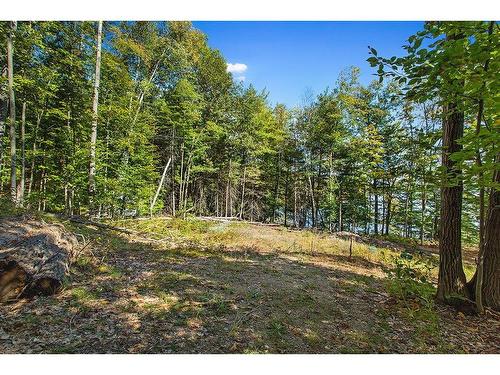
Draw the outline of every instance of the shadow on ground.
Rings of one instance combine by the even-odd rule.
[[[57,296],[37,298],[0,307],[0,353],[296,353],[457,352],[470,350],[448,344],[440,331],[449,332],[450,326],[446,319],[455,319],[451,312],[445,311],[442,319],[416,320],[399,313],[398,308],[384,292],[383,280],[378,275],[380,266],[361,258],[350,259],[343,256],[319,254],[304,256],[270,252],[265,254],[247,249],[204,248],[182,244],[161,244],[119,236],[90,227],[79,226],[74,229],[93,242],[92,251],[75,264],[65,289]],[[490,332],[477,332],[482,340],[488,340]],[[459,325],[453,334],[461,334]]]

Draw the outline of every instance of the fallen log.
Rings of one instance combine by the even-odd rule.
[[[250,221],[244,220],[238,217],[226,217],[204,216],[198,216],[197,219],[205,221],[229,222],[239,222],[248,224],[253,225],[276,227],[282,226],[281,224],[275,223],[267,223],[255,221]]]
[[[152,243],[162,244],[166,242],[171,240],[171,238],[157,239],[146,236],[147,233],[129,229],[127,228],[114,226],[98,222],[91,220],[85,219],[79,216],[73,216],[69,218],[69,221],[78,224],[92,226],[101,229],[123,233],[127,235],[134,236]]]
[[[91,220],[85,219],[81,217],[77,216],[73,216],[69,218],[69,222],[73,222],[78,224],[89,225],[97,227],[97,228],[109,230],[121,232],[127,234],[138,234],[139,232],[132,230],[126,228],[113,226]]]
[[[51,224],[25,217],[0,219],[0,302],[10,301],[22,297],[29,297],[35,295],[48,295],[53,294],[60,290],[65,276],[74,257],[78,244],[76,237],[59,224]]]

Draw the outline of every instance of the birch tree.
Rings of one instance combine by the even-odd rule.
[[[90,153],[89,182],[89,207],[91,216],[96,214],[96,205],[95,201],[96,187],[95,177],[96,165],[96,150],[97,136],[98,114],[99,88],[100,80],[101,58],[101,45],[103,21],[98,21],[96,56],[94,88],[92,111],[92,125],[91,130]]]

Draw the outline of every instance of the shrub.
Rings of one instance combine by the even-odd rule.
[[[424,302],[428,304],[432,302],[435,292],[435,288],[428,280],[430,272],[433,267],[420,257],[415,257],[411,254],[407,252],[403,252],[398,256],[392,257],[393,266],[385,270],[388,276],[387,288],[389,293],[397,298],[405,300],[412,299],[416,299]]]

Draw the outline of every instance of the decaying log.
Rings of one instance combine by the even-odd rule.
[[[239,222],[248,224],[253,225],[263,226],[274,227],[280,227],[281,225],[282,224],[274,223],[266,223],[254,221],[250,221],[244,220],[238,217],[226,217],[204,216],[198,216],[197,219],[205,221],[229,222]]]
[[[68,219],[72,222],[78,224],[89,225],[94,226],[101,229],[116,231],[127,234],[138,234],[139,232],[125,228],[113,226],[91,220],[85,219],[81,217],[77,216],[73,216]]]
[[[25,217],[17,217],[0,220],[0,303],[21,297],[37,295],[49,295],[57,292],[61,287],[65,276],[74,257],[78,244],[76,237],[65,230],[61,224],[50,224]]]

